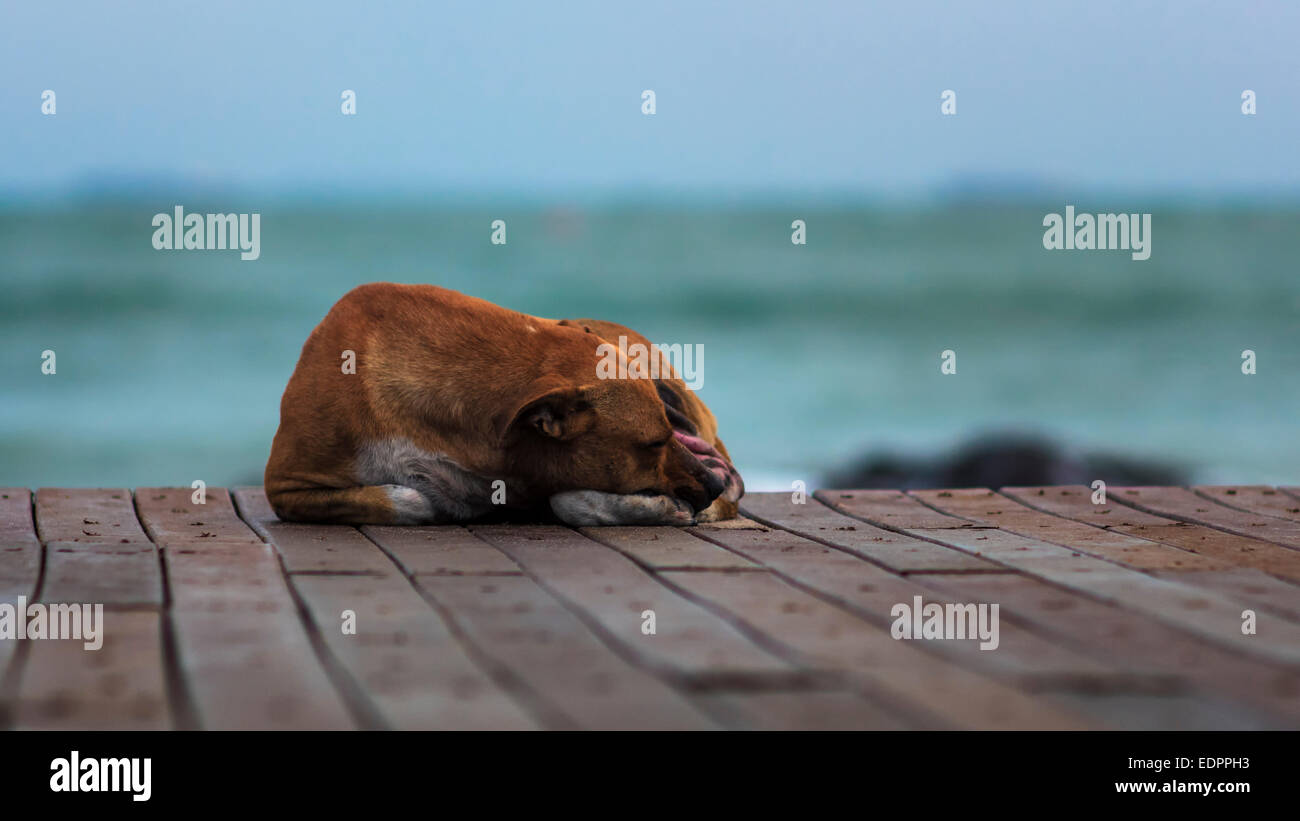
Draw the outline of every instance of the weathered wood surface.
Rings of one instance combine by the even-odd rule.
[[[64,639],[0,639],[0,728],[531,729],[1300,728],[1300,488],[1206,486],[1191,488],[1110,488],[1102,505],[1086,487],[790,493],[750,494],[741,503],[748,520],[693,528],[517,526],[353,527],[284,523],[273,515],[260,488],[210,489],[201,499],[189,488],[0,490],[0,604],[103,605],[102,648]],[[998,647],[982,650],[977,639],[895,639],[895,607],[923,604],[998,604]]]

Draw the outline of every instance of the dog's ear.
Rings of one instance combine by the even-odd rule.
[[[504,445],[512,443],[522,435],[531,433],[558,440],[571,439],[591,429],[596,419],[596,412],[590,400],[590,386],[565,386],[550,389],[527,399],[510,414],[509,420],[499,431],[500,442]]]

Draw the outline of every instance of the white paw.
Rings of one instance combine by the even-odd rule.
[[[572,526],[638,525],[661,525],[688,526],[695,523],[690,505],[671,497],[634,494],[623,495],[587,490],[562,492],[549,498],[552,511],[564,522]]]

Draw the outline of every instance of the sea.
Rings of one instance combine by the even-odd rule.
[[[538,316],[607,318],[633,327],[657,343],[700,346],[700,395],[718,417],[720,433],[751,490],[788,490],[796,480],[815,488],[827,473],[876,452],[933,458],[990,431],[1033,433],[1078,449],[1175,464],[1197,482],[1300,484],[1300,230],[1300,210],[1293,205],[1152,203],[1151,256],[1140,261],[1124,250],[1047,250],[1043,244],[1045,214],[1063,212],[1067,202],[831,203],[497,201],[399,198],[178,201],[160,196],[135,196],[0,206],[0,486],[137,486],[258,484],[278,421],[279,400],[306,336],[339,297],[357,284],[379,281],[437,284]],[[259,212],[261,257],[245,262],[237,251],[155,250],[152,219],[180,204],[189,212]],[[1117,211],[1114,201],[1071,203],[1079,213]],[[491,242],[496,220],[505,222],[505,244]],[[806,243],[792,243],[795,220],[803,220]]]

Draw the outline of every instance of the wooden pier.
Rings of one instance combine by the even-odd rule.
[[[1094,504],[1090,487],[909,491],[823,490],[802,500],[787,493],[751,494],[741,501],[747,520],[689,528],[519,526],[349,527],[282,523],[271,513],[260,488],[208,489],[203,505],[193,503],[190,488],[0,490],[0,602],[103,603],[103,647],[91,651],[75,640],[0,640],[0,728],[123,729],[1204,729],[1300,728],[1300,487],[1110,488],[1105,504]],[[997,649],[970,639],[895,639],[893,608],[922,602],[998,604]]]

